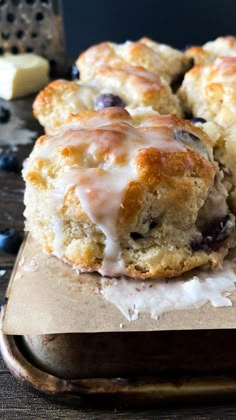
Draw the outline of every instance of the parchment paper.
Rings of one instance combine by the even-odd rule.
[[[118,309],[103,298],[99,292],[101,277],[95,274],[79,274],[66,264],[51,256],[45,255],[40,249],[39,245],[29,235],[21,250],[7,292],[8,300],[2,325],[3,332],[7,334],[22,335],[32,335],[62,333],[95,332],[124,331],[178,330],[201,329],[236,328],[236,291],[231,296],[233,307],[215,308],[208,304],[199,309],[175,311],[164,314],[157,320],[151,319],[149,315],[141,314],[138,320],[133,322],[127,321]]]

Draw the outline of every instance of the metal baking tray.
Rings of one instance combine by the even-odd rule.
[[[0,334],[0,349],[6,365],[13,375],[25,384],[55,400],[81,406],[118,407],[135,407],[187,402],[220,401],[235,399],[236,395],[236,364],[235,360],[236,340],[236,332],[232,330],[220,331],[203,331],[128,333],[102,333],[62,334],[38,336],[13,336]]]

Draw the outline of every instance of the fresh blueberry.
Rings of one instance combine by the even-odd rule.
[[[200,123],[206,123],[207,122],[204,118],[198,117],[194,117],[190,120],[193,124]]]
[[[18,168],[18,164],[16,156],[12,154],[8,153],[9,154],[4,154],[0,155],[0,170],[2,170],[10,172],[17,172]]]
[[[79,71],[76,65],[77,64],[73,64],[71,70],[71,74],[72,80],[76,80],[79,79]]]
[[[0,123],[3,124],[8,122],[10,118],[10,111],[6,108],[2,106],[0,106]]]
[[[122,109],[125,105],[121,98],[119,96],[109,93],[107,94],[103,94],[96,98],[95,104],[94,107],[95,110],[99,110],[110,107],[122,107]]]
[[[179,131],[175,131],[174,136],[176,140],[181,142],[185,144],[187,146],[195,150],[200,154],[207,158],[209,157],[208,154],[207,148],[206,147],[197,136],[185,130],[177,130]]]
[[[8,228],[0,232],[0,249],[8,253],[16,253],[18,250],[20,246],[21,242],[21,238],[18,232],[17,232],[12,228]]]

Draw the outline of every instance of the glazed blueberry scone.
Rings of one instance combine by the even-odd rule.
[[[205,66],[195,65],[190,71],[186,73],[181,87],[178,92],[178,94],[182,102],[185,112],[190,113],[197,117],[202,117],[208,121],[212,121],[225,128],[234,125],[236,122],[236,109],[235,105],[236,101],[236,57],[219,57],[211,64]]]
[[[47,133],[53,133],[62,125],[63,125],[70,115],[88,110],[99,109],[111,106],[118,106],[134,109],[138,107],[150,107],[162,114],[174,113],[181,116],[182,112],[178,97],[173,94],[167,83],[159,78],[159,76],[141,68],[125,68],[119,69],[107,68],[99,69],[92,79],[86,83],[72,82],[64,80],[57,80],[52,82],[43,90],[39,93],[34,102],[33,107],[34,115],[44,127]]]
[[[235,220],[227,205],[227,192],[222,182],[222,172],[212,158],[211,141],[203,131],[189,122],[172,115],[152,115],[137,126],[127,111],[119,106],[101,110],[84,112],[74,116],[56,135],[46,135],[39,138],[22,172],[26,183],[25,198],[27,228],[46,251],[69,263],[82,271],[99,271],[102,275],[113,276],[126,275],[137,278],[174,277],[195,267],[208,264],[213,267],[220,265],[229,248],[233,245],[235,234]]]
[[[215,159],[219,162],[225,173],[224,182],[229,194],[228,199],[229,204],[234,213],[236,213],[236,132],[235,128],[236,124],[236,39],[232,37],[222,37],[213,42],[207,43],[206,47],[210,52],[212,58],[218,54],[228,54],[228,56],[222,56],[217,58],[208,65],[195,65],[185,76],[181,87],[178,93],[182,103],[185,112],[203,120],[200,125],[207,133],[211,139],[216,138],[213,146]]]
[[[78,57],[76,64],[79,70],[81,80],[84,81],[90,80],[100,69],[107,67],[115,69],[122,68],[130,66],[144,69],[158,75],[164,79],[167,83],[171,83],[175,78],[185,73],[185,71],[189,68],[191,60],[182,52],[175,49],[167,45],[158,43],[146,37],[142,37],[139,41],[134,42],[128,41],[122,44],[118,44],[110,42],[104,42],[93,46],[89,48]]]
[[[188,48],[185,52],[185,56],[193,60],[195,65],[206,65],[210,64],[217,58],[222,56],[229,57],[236,57],[236,38],[233,36],[225,36],[223,37],[219,37],[212,41],[207,42],[202,46],[195,46]]]

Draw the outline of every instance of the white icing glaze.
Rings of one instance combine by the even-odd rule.
[[[122,199],[123,193],[128,181],[136,176],[135,170],[130,167],[124,177],[123,168],[113,168],[112,174],[108,171],[98,172],[96,177],[94,177],[94,171],[76,187],[76,191],[83,209],[93,222],[98,225],[101,230],[104,234],[106,239],[105,243],[104,258],[102,267],[100,272],[111,276],[113,272],[118,274],[124,271],[124,264],[121,256],[121,252],[116,230],[116,222],[119,209]]]
[[[152,147],[171,152],[186,152],[185,146],[157,127],[140,126],[138,130],[126,123],[111,123],[96,116],[88,122],[92,129],[97,131],[84,130],[81,124],[73,124],[65,129],[62,135],[50,137],[35,150],[35,158],[47,158],[53,155],[53,150],[57,148],[82,146],[78,159],[78,163],[73,166],[64,166],[58,175],[56,183],[50,199],[51,206],[53,229],[55,233],[54,248],[54,254],[62,257],[63,244],[62,239],[62,219],[57,215],[63,203],[64,196],[70,186],[75,185],[77,194],[83,210],[105,235],[105,244],[103,264],[100,273],[104,275],[117,275],[125,273],[116,227],[117,217],[127,185],[131,181],[137,179],[137,173],[135,165],[135,158],[139,150]],[[23,171],[27,173],[34,161],[32,157]]]
[[[101,293],[105,299],[112,303],[120,310],[127,320],[134,321],[138,319],[139,313],[148,313],[152,318],[157,319],[161,314],[175,310],[194,309],[199,308],[207,302],[211,302],[214,307],[232,306],[231,300],[224,295],[235,291],[236,275],[229,263],[225,263],[224,268],[216,272],[207,272],[199,269],[196,276],[190,273],[184,276],[174,279],[168,280],[160,279],[142,282],[123,278],[118,280],[103,278]]]

